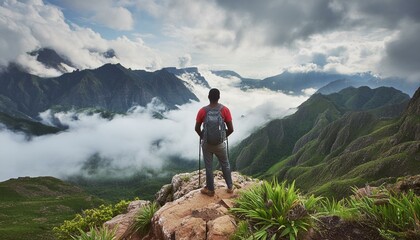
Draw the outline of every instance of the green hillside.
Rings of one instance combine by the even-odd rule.
[[[54,239],[52,232],[53,227],[60,225],[65,220],[73,219],[74,215],[84,209],[95,207],[104,202],[86,193],[81,189],[58,179],[51,177],[41,177],[33,178],[25,177],[23,178],[13,179],[0,183],[0,239],[5,240],[50,239]]]
[[[52,134],[57,133],[62,130],[56,127],[48,126],[41,123],[21,118],[13,117],[7,114],[0,112],[0,124],[4,124],[7,128],[13,131],[16,131],[23,132],[29,135],[34,135],[38,136],[48,134]]]
[[[418,109],[419,93],[417,92],[407,107],[408,96],[392,88],[386,88],[370,89],[366,87],[356,88],[348,88],[338,93],[325,96],[318,94],[314,95],[299,107],[297,112],[289,117],[271,122],[242,142],[233,151],[233,160],[239,171],[269,179],[275,177],[281,180],[286,179],[295,180],[298,187],[305,191],[329,196],[342,197],[348,195],[350,190],[349,186],[358,185],[375,182],[378,184],[402,176],[420,174],[420,133],[415,133],[419,131],[419,112],[411,109]]]

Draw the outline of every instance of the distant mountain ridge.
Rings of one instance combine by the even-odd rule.
[[[145,106],[157,97],[167,108],[172,109],[192,100],[198,101],[197,97],[184,85],[183,81],[164,69],[153,72],[126,69],[121,64],[106,64],[99,68],[91,70],[74,71],[55,78],[43,78],[27,73],[15,65],[10,65],[7,70],[0,73],[0,111],[15,117],[27,117],[36,118],[39,113],[53,107],[68,108],[100,108],[111,111],[120,112],[125,112],[132,107],[138,105]]]
[[[274,176],[280,179],[296,180],[297,185],[305,191],[310,191],[332,196],[342,196],[349,194],[348,185],[362,185],[367,182],[382,181],[390,177],[396,177],[420,173],[420,165],[418,159],[420,155],[420,129],[418,109],[420,89],[408,104],[409,97],[396,89],[383,87],[371,90],[367,87],[356,88],[347,88],[338,93],[328,95],[316,94],[311,97],[299,107],[296,113],[283,119],[274,120],[244,140],[232,150],[233,167],[244,173],[269,178]]]
[[[188,78],[191,82],[193,84],[200,85],[206,88],[210,88],[210,86],[206,79],[201,75],[197,67],[193,67],[185,68],[178,69],[174,67],[168,67],[163,69],[173,74],[182,79]]]
[[[397,78],[387,78],[383,79],[379,78],[374,78],[366,80],[343,78],[345,79],[340,79],[333,81],[322,87],[316,93],[329,94],[339,91],[348,87],[353,87],[368,86],[371,88],[376,88],[382,86],[387,86],[396,88],[410,95],[413,95],[415,91],[420,85],[420,83],[408,82],[403,79]]]
[[[397,78],[387,78],[383,79],[370,72],[351,74],[342,74],[316,71],[300,72],[295,72],[285,71],[280,74],[260,80],[258,79],[244,78],[239,74],[233,71],[224,70],[222,71],[212,71],[212,73],[225,78],[235,77],[241,80],[239,85],[242,89],[265,88],[275,91],[281,91],[287,94],[299,95],[303,94],[302,90],[310,88],[318,89],[318,93],[328,94],[338,92],[343,89],[349,87],[356,87],[367,86],[371,88],[377,88],[383,86],[393,87],[410,95],[414,94],[415,90],[420,86],[420,83],[413,82],[409,82],[403,79]]]

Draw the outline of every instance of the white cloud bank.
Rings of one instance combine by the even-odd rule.
[[[19,176],[29,176],[50,175],[61,177],[71,174],[79,173],[84,162],[91,156],[96,153],[111,160],[110,167],[119,169],[123,169],[121,173],[126,176],[135,171],[147,167],[158,168],[172,156],[198,161],[198,137],[194,131],[195,119],[198,110],[208,102],[207,97],[208,89],[196,86],[195,91],[201,102],[194,102],[180,106],[179,110],[170,111],[165,113],[165,119],[156,119],[152,117],[155,106],[150,105],[146,108],[140,107],[126,116],[117,116],[111,121],[103,119],[96,115],[90,116],[81,113],[75,121],[72,113],[59,113],[54,116],[70,126],[69,130],[58,134],[35,137],[28,141],[25,136],[7,131],[0,131],[0,181]],[[233,122],[235,130],[229,140],[231,147],[271,119],[283,116],[292,113],[297,106],[308,98],[306,97],[289,96],[282,93],[265,90],[251,90],[244,92],[234,87],[235,79],[228,79],[215,76],[208,71],[201,71],[212,87],[218,87],[221,91],[221,102],[230,108],[233,116]]]
[[[5,66],[10,62],[17,62],[27,67],[34,74],[45,76],[55,76],[60,73],[50,69],[47,69],[36,61],[35,57],[29,56],[27,53],[37,49],[46,47],[54,49],[60,54],[67,57],[76,67],[81,69],[90,68],[96,68],[106,63],[120,63],[126,67],[137,69],[157,69],[161,67],[162,61],[155,50],[145,45],[142,39],[138,37],[131,39],[125,36],[119,37],[113,40],[106,40],[98,33],[89,28],[85,28],[67,22],[61,10],[56,6],[50,4],[46,4],[42,1],[29,0],[27,1],[5,0],[0,3],[0,34],[3,38],[0,42],[0,65]],[[126,15],[128,10],[119,8],[121,7],[111,8],[107,7],[105,12],[97,11],[95,17],[104,17],[113,24],[120,26],[124,26],[118,18],[112,16],[122,16],[121,11]],[[117,57],[109,59],[104,57],[102,53],[112,48],[116,53]],[[77,1],[80,2],[91,2],[89,1]],[[108,10],[113,12],[109,14]]]

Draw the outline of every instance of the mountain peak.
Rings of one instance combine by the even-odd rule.
[[[414,114],[420,116],[420,87],[419,87],[414,94],[409,103],[406,112],[408,114]]]
[[[197,67],[193,67],[185,68],[178,69],[174,67],[168,67],[163,69],[170,73],[171,73],[191,86],[195,84],[198,84],[203,86],[207,88],[211,88],[210,87],[208,83],[205,78],[201,75]]]
[[[226,78],[227,77],[236,77],[240,79],[242,78],[242,76],[236,72],[235,71],[227,70],[212,70],[214,71],[210,71],[214,74],[218,76]]]
[[[68,71],[65,66],[66,65],[72,68],[75,68],[71,62],[64,57],[58,54],[55,50],[48,48],[40,48],[40,49],[33,51],[29,53],[28,54],[32,56],[36,56],[36,60],[44,65],[49,68],[53,68],[59,71],[64,73]]]

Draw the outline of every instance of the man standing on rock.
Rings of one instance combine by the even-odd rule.
[[[233,193],[233,186],[229,161],[228,159],[226,138],[233,132],[232,116],[229,109],[218,102],[220,97],[220,91],[214,88],[209,91],[208,97],[210,104],[200,109],[197,115],[196,120],[195,130],[200,137],[200,141],[206,170],[206,186],[200,192],[209,196],[213,196],[215,192],[214,187],[214,181],[212,165],[213,161],[213,155],[216,155],[222,168],[223,175],[227,185],[227,193]],[[203,129],[201,129],[202,123],[203,125]]]

